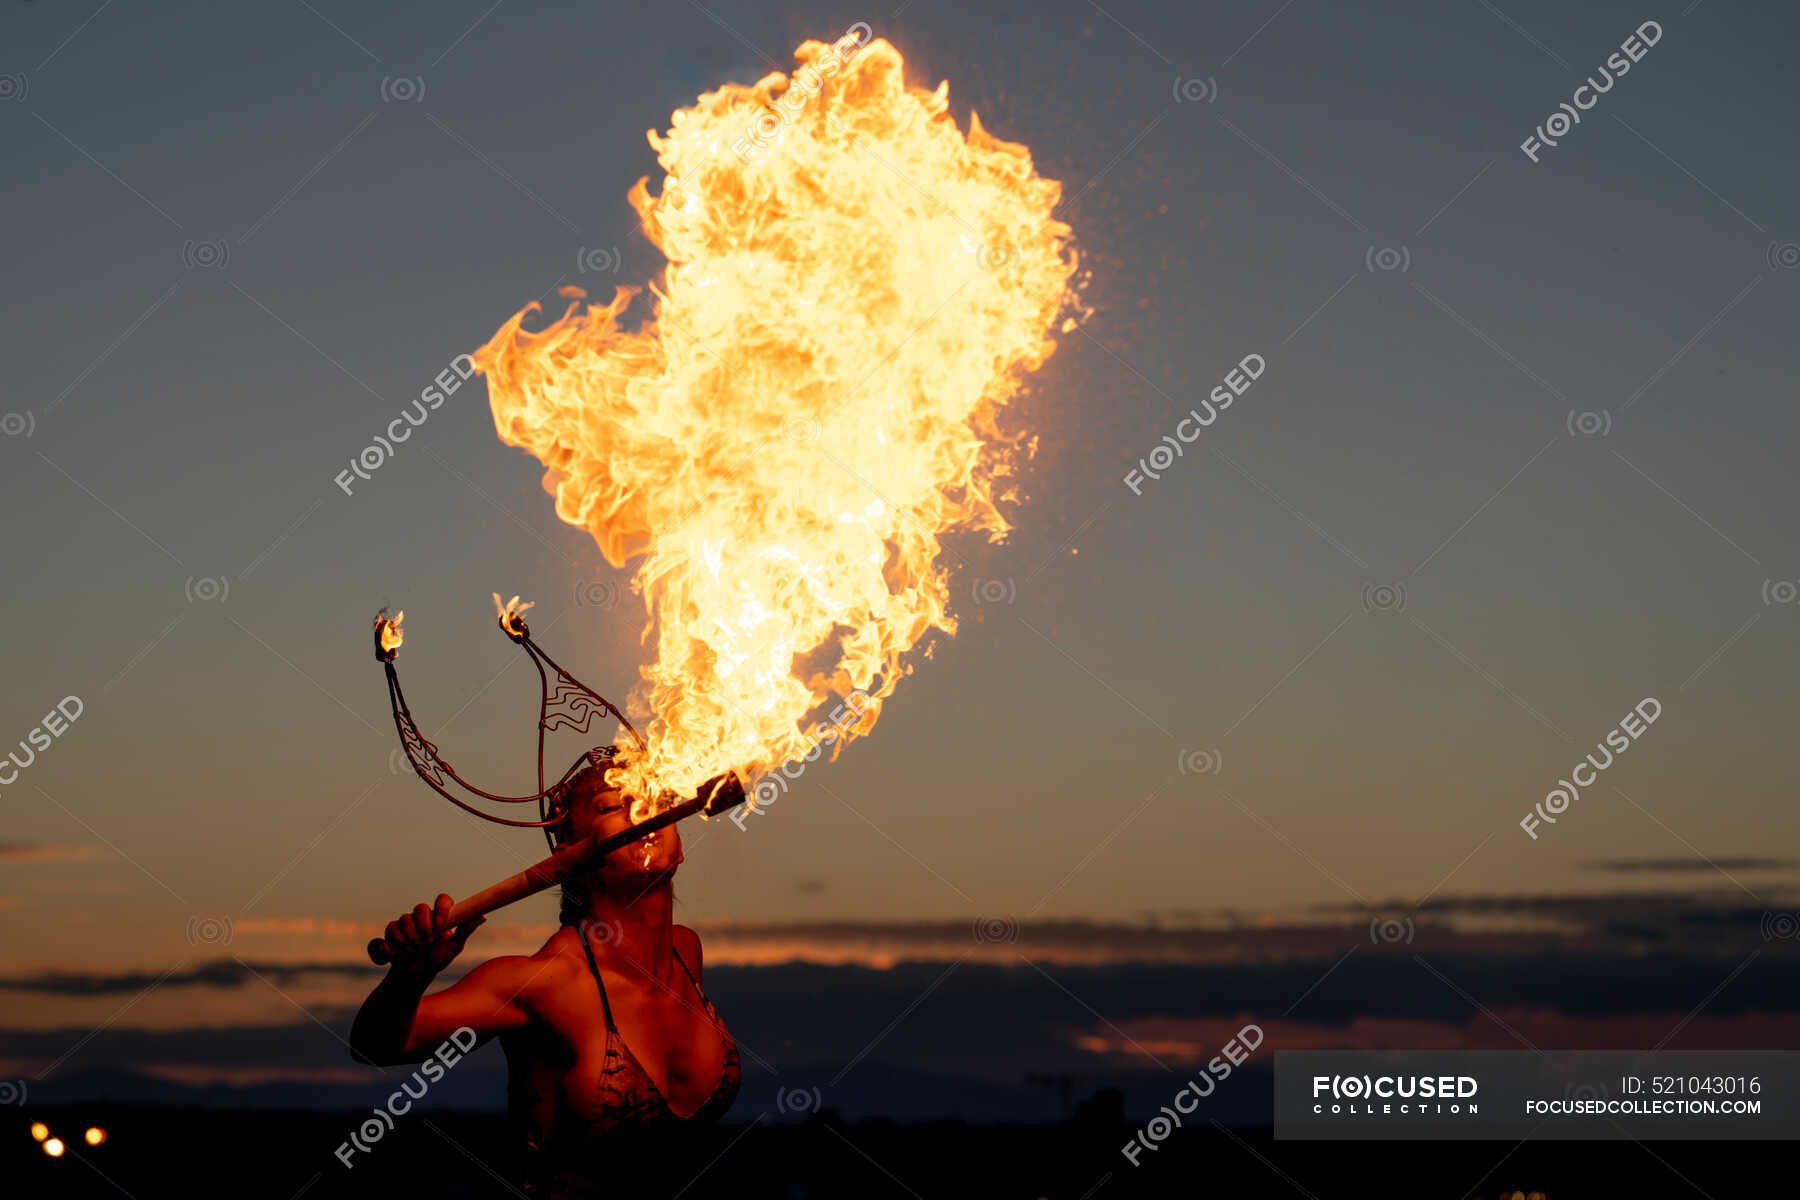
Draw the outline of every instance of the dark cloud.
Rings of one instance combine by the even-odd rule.
[[[1585,869],[1617,873],[1701,873],[1719,871],[1757,871],[1788,870],[1800,865],[1800,860],[1767,857],[1738,856],[1707,859],[1703,858],[1657,858],[1597,860],[1581,864]]]
[[[738,1039],[746,1066],[749,1113],[777,1086],[832,1085],[840,1108],[859,1116],[1012,1118],[1040,1116],[1047,1094],[1030,1080],[1065,1077],[1138,1095],[1245,1023],[1256,1022],[1291,1046],[1374,1045],[1507,1046],[1521,1029],[1545,1047],[1649,1045],[1677,1030],[1684,1044],[1770,1049],[1800,1042],[1800,915],[1739,892],[1619,891],[1440,897],[1416,908],[1331,907],[1283,924],[1229,919],[1196,926],[1088,921],[926,921],[738,922],[707,927],[707,989]],[[0,978],[0,988],[71,998],[135,994],[152,986],[193,989],[195,1028],[151,1031],[126,1027],[0,1030],[0,1057],[25,1077],[44,1071],[43,1096],[128,1095],[176,1103],[338,1106],[359,1101],[368,1087],[345,1075],[354,1005],[344,1001],[380,976],[364,962],[263,958],[223,957],[172,973],[53,971]],[[205,990],[237,989],[262,980],[301,996],[313,1019],[277,1026],[208,1026]],[[498,1105],[503,1064],[490,1050],[458,1080],[458,1103]]]
[[[1396,900],[1390,907],[1319,906],[1317,919],[1280,922],[1244,920],[1197,926],[1076,920],[1025,922],[1000,917],[963,921],[703,922],[708,964],[721,970],[784,966],[869,970],[872,977],[912,964],[962,964],[1014,969],[1028,964],[1074,968],[1216,967],[1224,971],[1259,964],[1327,964],[1352,949],[1454,956],[1479,962],[1591,956],[1602,962],[1656,953],[1702,961],[1742,957],[1754,950],[1782,954],[1800,948],[1800,897],[1769,890],[1760,901],[1740,891],[1682,893],[1618,890],[1603,892],[1439,897],[1417,908]],[[320,959],[313,950],[305,957],[224,957],[185,968],[166,977],[155,971],[46,971],[0,976],[0,990],[75,997],[135,993],[150,986],[236,989],[261,979],[287,990],[331,980],[373,980],[378,973],[359,958]],[[538,930],[519,944],[535,947]]]
[[[251,962],[235,959],[218,959],[167,974],[137,970],[121,972],[53,971],[0,977],[0,989],[76,997],[140,992],[154,984],[163,987],[197,986],[236,989],[260,977],[279,986],[293,986],[307,976],[320,974],[344,977],[374,976],[373,967],[352,963],[284,962]]]
[[[1416,907],[1402,900],[1370,911],[1350,904],[1322,906],[1320,911],[1369,913],[1367,920],[1403,919],[1422,932],[1430,929],[1434,941],[1447,941],[1467,948],[1504,946],[1518,952],[1534,947],[1570,950],[1585,946],[1602,953],[1654,950],[1691,952],[1701,955],[1743,953],[1755,947],[1794,940],[1793,926],[1800,925],[1800,896],[1790,889],[1766,887],[1755,893],[1729,888],[1688,891],[1625,890],[1438,897]]]
[[[965,1095],[982,1095],[980,1114],[1034,1114],[1045,1099],[1028,1078],[1066,1075],[1096,1086],[1166,1085],[1166,1073],[1227,1032],[1255,1021],[1293,1045],[1423,1044],[1508,1046],[1514,1028],[1548,1048],[1576,1038],[1595,1046],[1649,1044],[1672,1030],[1714,1044],[1769,1049],[1800,1041],[1794,997],[1800,994],[1800,953],[1718,955],[1569,952],[1510,953],[1422,952],[1413,946],[1365,943],[1330,957],[1207,964],[904,963],[890,969],[799,963],[762,967],[708,966],[707,989],[739,1041],[745,1064],[748,1113],[767,1105],[775,1087],[833,1083],[843,1108],[858,1115],[953,1115]],[[351,1065],[344,1043],[355,1009],[339,1004],[308,1004],[314,1018],[276,1026],[196,1027],[172,1030],[102,1029],[0,1030],[0,1058],[33,1083],[33,1094],[54,1101],[105,1084],[121,1095],[118,1072],[152,1080],[165,1092],[258,1069],[294,1077],[229,1094],[323,1105],[363,1097],[385,1077],[371,1071],[368,1085],[325,1078]],[[472,1103],[499,1104],[500,1055],[488,1048],[458,1083]],[[207,1083],[206,1103],[225,1102],[229,1092]]]

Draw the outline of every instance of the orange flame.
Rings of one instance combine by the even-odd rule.
[[[559,517],[589,531],[614,567],[634,560],[657,651],[633,703],[649,711],[648,754],[630,760],[622,781],[638,795],[693,794],[702,781],[731,768],[750,775],[815,752],[806,724],[853,690],[869,694],[861,716],[831,747],[868,733],[928,631],[955,632],[938,539],[950,529],[976,529],[999,541],[1010,527],[999,504],[1015,501],[1016,462],[1036,441],[999,429],[1000,412],[1056,347],[1049,332],[1072,299],[1070,228],[1051,216],[1061,185],[1036,175],[1027,147],[993,138],[973,115],[966,136],[948,114],[948,86],[907,89],[899,51],[885,41],[801,44],[793,78],[774,72],[750,87],[727,85],[673,114],[668,134],[648,133],[665,175],[659,195],[642,178],[629,195],[648,235],[668,259],[646,323],[631,331],[618,322],[638,289],[619,288],[609,305],[575,303],[539,333],[522,328],[535,303],[511,318],[472,359],[487,377],[498,436],[542,460]]]
[[[510,601],[502,602],[498,593],[492,593],[497,612],[497,619],[502,628],[510,634],[517,635],[523,626],[522,613],[535,606],[535,602],[527,602],[521,603],[518,595],[513,596]]]
[[[404,618],[404,611],[398,612],[392,619],[388,618],[385,609],[377,614],[374,623],[374,634],[377,653],[395,653],[403,644],[404,631],[401,626]]]

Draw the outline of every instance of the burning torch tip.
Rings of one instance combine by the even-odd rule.
[[[405,616],[403,611],[397,613],[390,620],[385,607],[378,611],[374,621],[373,632],[375,656],[378,661],[385,663],[392,663],[403,640],[403,632],[400,625]]]
[[[703,815],[709,817],[717,815],[745,801],[747,797],[746,789],[743,782],[735,772],[726,772],[715,781],[703,807]],[[702,791],[706,791],[706,785],[703,785]]]
[[[504,603],[497,592],[492,594],[497,612],[497,624],[508,637],[516,643],[521,643],[529,634],[528,626],[521,616],[524,611],[534,606],[535,602],[528,601],[521,603],[520,597],[516,595]]]

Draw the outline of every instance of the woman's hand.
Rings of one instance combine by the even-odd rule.
[[[453,928],[449,920],[453,903],[449,894],[439,894],[434,907],[423,903],[386,925],[385,938],[391,957],[391,968],[400,974],[425,977],[434,976],[450,964],[461,952],[469,936],[485,922],[486,917],[478,917]]]
[[[374,988],[357,1013],[350,1035],[351,1054],[357,1061],[385,1066],[426,1060],[449,1037],[471,1030],[481,1039],[525,1026],[532,1018],[526,1007],[546,966],[532,957],[504,956],[478,965],[453,984],[429,996],[425,994],[437,974],[460,954],[469,936],[486,920],[480,916],[457,926],[451,926],[452,899],[441,893],[432,907],[422,904],[387,925],[385,939],[391,952],[389,973]]]

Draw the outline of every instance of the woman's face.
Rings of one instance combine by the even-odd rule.
[[[593,874],[608,892],[629,899],[664,876],[672,875],[682,858],[680,833],[671,825],[610,853]],[[603,839],[631,827],[630,798],[610,782],[602,782],[603,771],[595,770],[587,774],[572,800],[568,830],[571,837],[594,835]]]

